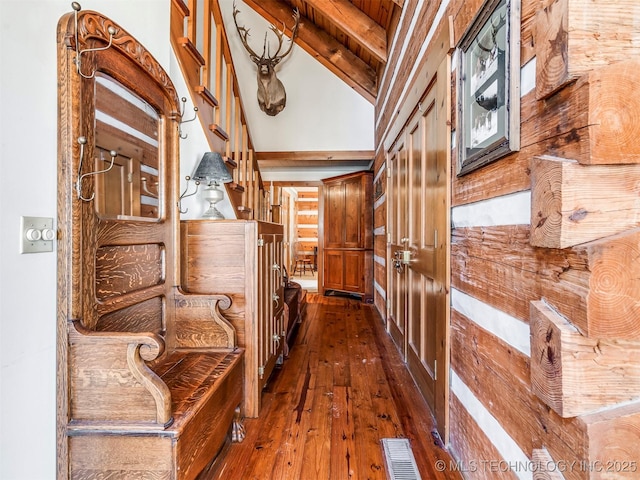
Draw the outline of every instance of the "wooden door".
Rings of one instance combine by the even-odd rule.
[[[401,142],[388,160],[388,168],[390,173],[388,179],[387,196],[389,234],[388,257],[388,308],[387,329],[406,361],[406,323],[407,319],[406,308],[408,295],[405,268],[400,265],[394,268],[393,258],[395,253],[404,249],[404,240],[408,228],[407,215],[407,158],[405,144]]]
[[[407,365],[434,414],[441,434],[446,439],[448,408],[448,340],[449,304],[449,240],[450,236],[449,205],[450,190],[449,171],[450,160],[449,99],[449,85],[448,78],[450,62],[447,57],[441,64],[428,90],[419,103],[419,107],[407,124],[391,161],[390,190],[390,232],[389,265],[391,292],[390,332],[403,351]],[[403,251],[409,251],[409,261],[394,269],[394,257],[401,256]]]
[[[435,407],[435,384],[437,377],[437,364],[436,351],[438,339],[435,334],[436,317],[435,312],[436,301],[435,294],[438,282],[435,265],[437,233],[434,197],[437,195],[435,181],[435,153],[437,146],[435,142],[436,110],[433,87],[423,102],[426,106],[424,112],[419,112],[407,130],[409,179],[408,186],[408,248],[411,252],[411,262],[407,267],[408,296],[407,317],[408,328],[407,335],[407,363],[430,406]]]

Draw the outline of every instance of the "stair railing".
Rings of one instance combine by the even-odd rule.
[[[224,152],[225,161],[234,181],[225,185],[228,196],[238,218],[262,220],[270,220],[271,207],[255,156],[247,123],[221,11],[217,0],[171,0],[171,42],[187,84],[191,98],[212,151]]]

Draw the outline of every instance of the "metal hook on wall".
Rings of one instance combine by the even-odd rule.
[[[181,214],[185,214],[188,212],[188,208],[187,208],[183,210],[182,209],[181,203],[183,199],[194,195],[198,192],[199,184],[200,186],[200,181],[197,180],[194,182],[196,187],[193,193],[186,194],[189,188],[189,183],[191,179],[191,177],[189,176],[185,176],[185,180],[187,181],[187,185],[184,191],[180,196],[178,202],[177,201],[179,211]]]
[[[79,2],[72,2],[72,9],[74,10],[75,28],[75,41],[76,57],[74,60],[78,74],[84,78],[89,79],[93,78],[95,75],[95,71],[88,75],[81,72],[81,58],[82,54],[92,52],[106,50],[112,46],[113,36],[117,33],[117,29],[111,25],[107,29],[109,36],[109,43],[104,47],[89,49],[79,50],[78,37],[78,13],[81,9]]]
[[[183,135],[182,129],[182,125],[193,121],[196,120],[197,116],[198,107],[194,107],[193,109],[194,113],[194,117],[188,120],[182,120],[179,124],[179,136],[181,139],[185,139],[188,137],[188,133]],[[183,117],[185,112],[186,106],[186,101],[187,101],[186,97],[182,97],[181,99],[182,105],[180,114],[182,118]]]
[[[76,183],[77,194],[79,199],[87,202],[92,201],[95,197],[95,192],[92,193],[91,197],[85,197],[82,192],[83,180],[87,177],[94,175],[104,174],[113,168],[115,159],[118,154],[113,149],[109,152],[111,159],[109,166],[102,170],[81,174],[84,156],[84,146],[87,142],[86,137],[79,137],[78,142],[80,145],[80,158],[78,170],[78,177]]]
[[[146,194],[151,197],[156,198],[160,195],[158,191],[154,192],[149,189],[148,183],[148,179],[145,177],[141,177],[141,190]],[[152,183],[153,187],[154,186],[157,190],[159,186],[159,181],[158,183],[157,181]]]

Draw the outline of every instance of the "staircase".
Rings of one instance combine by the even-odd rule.
[[[233,182],[225,184],[227,194],[238,218],[270,221],[271,211],[268,193],[265,189],[252,146],[227,38],[218,1],[212,0],[171,0],[171,42],[189,90],[190,95],[211,150],[222,153],[229,171],[233,174]],[[202,15],[201,21],[196,17]]]

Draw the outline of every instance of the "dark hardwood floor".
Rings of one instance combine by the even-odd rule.
[[[443,459],[447,463],[452,459],[433,434],[433,419],[427,405],[419,394],[394,345],[386,334],[380,317],[372,306],[353,300],[309,294],[305,317],[289,355],[282,368],[277,370],[263,393],[260,418],[245,420],[246,434],[245,442],[230,444],[211,468],[202,475],[202,480],[230,479],[298,480],[387,479],[381,444],[381,438],[405,437],[409,439],[423,480],[461,478],[457,473],[437,471],[436,462]]]

